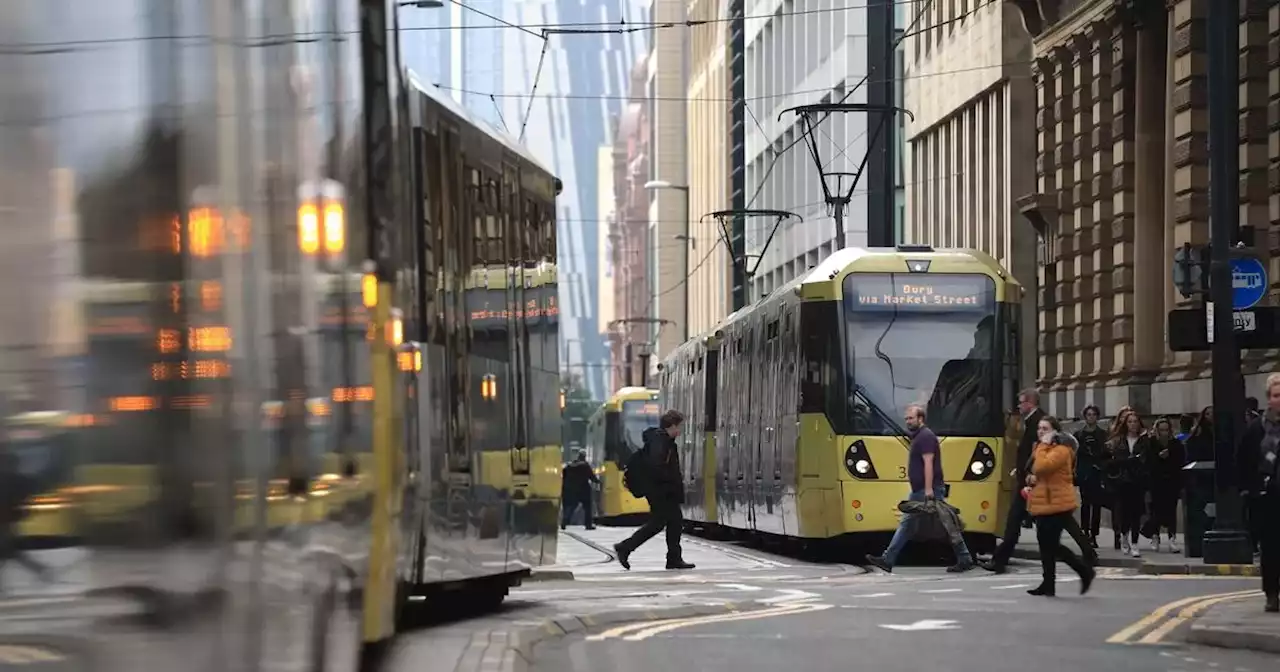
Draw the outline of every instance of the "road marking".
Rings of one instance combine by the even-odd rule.
[[[1137,643],[1149,645],[1161,643],[1164,637],[1181,625],[1191,620],[1198,614],[1211,606],[1223,602],[1248,598],[1254,595],[1257,591],[1250,591],[1248,594],[1221,596],[1203,600],[1186,606],[1174,617],[1169,619],[1140,639]]]
[[[785,594],[769,598],[760,599],[756,601],[765,604],[780,604],[805,601],[820,598],[819,594],[809,592],[801,590],[787,589],[781,589],[776,591]]]
[[[1023,588],[1027,588],[1031,586],[1031,584],[1012,584],[1010,585],[992,586],[991,589],[994,590],[1009,590]]]
[[[678,628],[706,623],[729,622],[739,620],[748,620],[801,613],[831,608],[831,605],[808,604],[791,604],[782,606],[751,611],[695,617],[685,617],[626,624],[595,634],[586,636],[585,641],[600,641],[613,638],[621,638],[625,636],[628,641],[635,641]]]
[[[734,589],[747,592],[753,592],[763,590],[762,588],[745,584],[729,583],[724,583],[722,584],[716,584],[717,587],[724,588]]]
[[[890,624],[883,624],[878,626],[882,628],[903,632],[948,630],[960,629],[958,622],[951,620],[941,620],[925,619],[909,624],[898,625]]]
[[[894,596],[894,593],[882,592],[880,593],[875,593],[859,595],[851,595],[850,598],[873,598],[890,597]]]
[[[955,588],[953,589],[942,589],[924,590],[918,591],[922,594],[937,594],[952,593],[963,592],[963,589]]]
[[[687,619],[683,621],[658,625],[644,629],[624,637],[624,641],[640,641],[676,629],[696,625],[742,621],[820,611],[831,608],[833,605],[817,604],[797,604],[770,610],[766,610],[723,616],[710,616]]]
[[[30,646],[0,645],[0,662],[8,664],[21,665],[44,662],[56,662],[66,659],[62,655],[43,647]]]
[[[1131,644],[1130,640],[1139,633],[1153,627],[1163,619],[1167,618],[1174,611],[1203,601],[1221,597],[1246,596],[1258,594],[1256,588],[1251,590],[1211,595],[1194,596],[1174,601],[1161,606],[1142,618],[1108,638],[1105,643],[1118,644]]]

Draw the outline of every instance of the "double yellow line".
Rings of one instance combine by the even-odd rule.
[[[640,641],[653,636],[681,628],[698,625],[751,620],[819,611],[833,608],[831,604],[819,604],[806,602],[788,604],[776,607],[752,611],[694,617],[667,619],[622,625],[597,634],[586,636],[586,641],[598,641],[610,639],[622,639],[626,641]]]
[[[1108,638],[1106,642],[1112,644],[1130,644],[1153,645],[1161,644],[1168,635],[1180,626],[1188,622],[1205,610],[1218,603],[1253,597],[1259,593],[1256,589],[1227,593],[1189,597],[1166,604]],[[1135,640],[1138,635],[1143,632],[1147,633]]]

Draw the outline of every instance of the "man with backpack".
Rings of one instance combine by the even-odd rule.
[[[650,510],[648,521],[630,537],[614,546],[618,561],[626,569],[630,569],[629,556],[633,551],[665,528],[667,546],[666,569],[692,569],[696,566],[684,561],[680,544],[683,521],[681,506],[684,502],[684,486],[676,440],[681,434],[684,417],[678,410],[668,410],[661,418],[658,427],[651,427],[643,432],[643,446],[627,460],[624,476],[624,482],[633,495],[647,499]]]

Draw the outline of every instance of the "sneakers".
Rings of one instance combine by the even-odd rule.
[[[957,562],[956,564],[955,564],[946,568],[946,572],[951,573],[962,573],[967,572],[975,568],[976,564],[971,560]]]
[[[1180,546],[1177,541],[1176,536],[1170,536],[1169,543],[1169,548],[1172,553],[1180,553],[1182,550]]]
[[[1161,547],[1160,540],[1158,534],[1152,537],[1149,542],[1149,549],[1154,552],[1159,552]]]
[[[868,555],[866,560],[869,564],[878,568],[888,573],[892,573],[893,569],[891,565],[887,562],[883,556]]]

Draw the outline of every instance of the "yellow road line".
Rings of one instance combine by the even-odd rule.
[[[681,624],[706,619],[726,619],[741,615],[755,615],[759,617],[788,614],[795,610],[797,605],[786,605],[780,607],[776,607],[748,612],[731,612],[724,614],[711,615],[694,617],[680,617],[626,624],[615,627],[600,633],[589,635],[584,639],[588,641],[598,641],[622,636],[632,632],[640,631],[649,628],[673,624]]]
[[[1257,589],[1245,591],[1239,591],[1228,593],[1188,597],[1164,605],[1108,638],[1105,642],[1115,644],[1125,644],[1137,634],[1153,626],[1176,610],[1203,601],[1221,597],[1243,596],[1257,594]]]
[[[830,604],[805,604],[792,606],[786,610],[774,611],[763,613],[759,611],[742,613],[734,615],[719,617],[706,617],[690,619],[685,621],[658,625],[636,632],[622,639],[629,641],[638,641],[673,630],[690,626],[712,623],[721,623],[751,620],[819,611],[832,608]]]
[[[1159,644],[1171,632],[1179,626],[1191,620],[1198,614],[1211,606],[1223,602],[1243,599],[1255,596],[1257,591],[1252,591],[1242,595],[1229,595],[1204,600],[1185,607],[1174,617],[1169,619],[1154,629],[1137,642],[1140,644]]]

